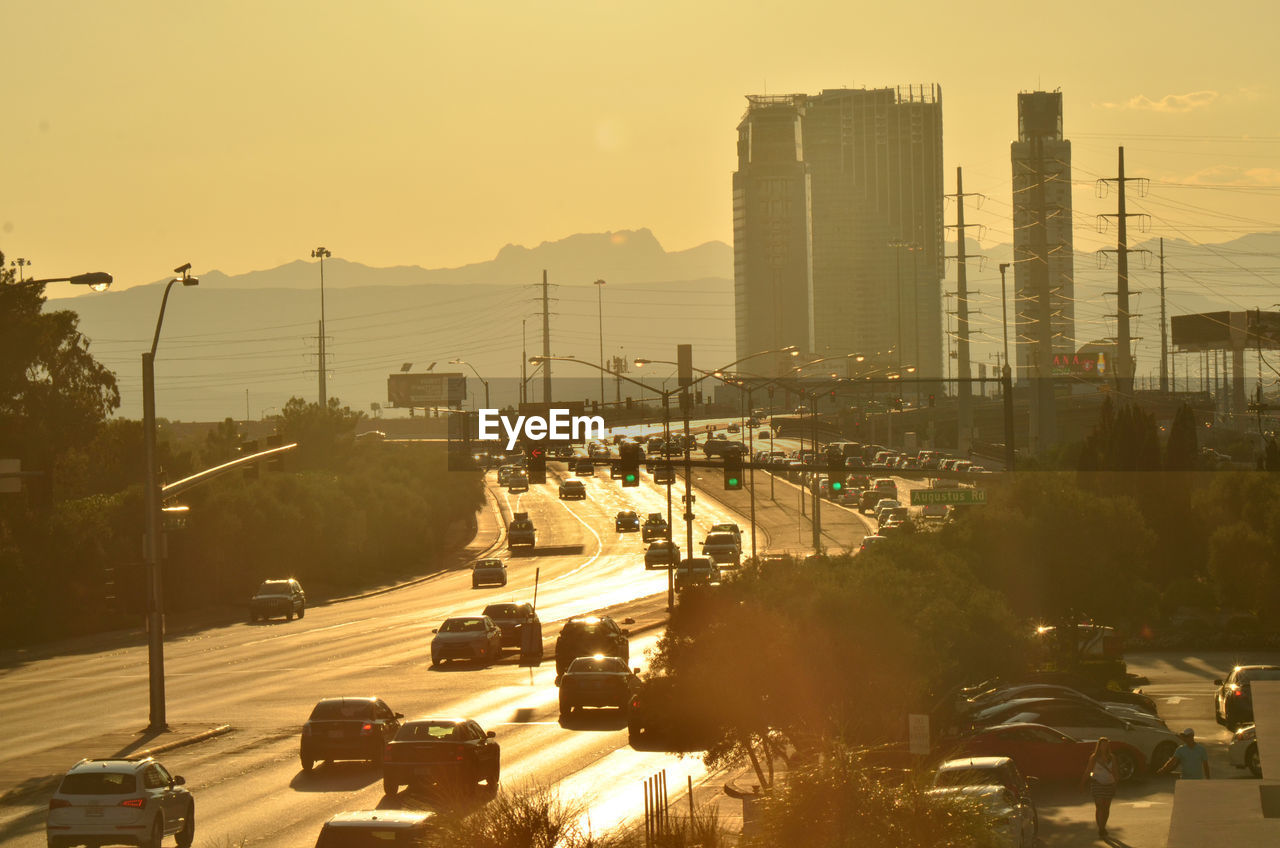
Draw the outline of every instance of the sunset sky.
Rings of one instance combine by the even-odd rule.
[[[1024,3],[666,2],[470,0],[466,2],[229,2],[0,0],[0,98],[5,130],[0,163],[0,251],[30,259],[37,277],[109,270],[121,288],[157,280],[182,262],[235,274],[305,258],[318,243],[347,259],[372,265],[454,266],[489,259],[506,242],[531,245],[577,233],[649,227],[670,251],[712,240],[731,242],[730,179],[735,166],[735,129],[749,93],[816,92],[824,88],[940,83],[944,93],[945,161],[950,191],[956,164],[965,166],[966,188],[993,198],[973,218],[988,225],[987,242],[1009,241],[1010,143],[1015,135],[1017,91],[1062,88],[1076,168],[1077,250],[1093,250],[1114,238],[1095,233],[1092,215],[1115,207],[1094,197],[1093,178],[1114,175],[1117,144],[1125,144],[1130,173],[1152,177],[1152,202],[1165,234],[1217,243],[1247,231],[1280,230],[1280,75],[1275,53],[1280,7],[1273,2],[1080,2],[1028,10]]]

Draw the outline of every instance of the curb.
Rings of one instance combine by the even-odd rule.
[[[138,760],[191,745],[197,744],[222,735],[232,732],[233,728],[228,724],[224,724],[193,735],[139,751],[129,755],[127,759]]]

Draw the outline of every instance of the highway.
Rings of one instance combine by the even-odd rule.
[[[639,487],[623,489],[602,466],[587,482],[588,500],[559,502],[554,479],[513,497],[489,479],[504,511],[528,511],[539,530],[535,555],[498,554],[510,564],[507,587],[473,590],[467,570],[451,571],[396,591],[309,609],[303,620],[221,626],[170,638],[165,645],[169,724],[194,731],[230,723],[233,733],[161,755],[169,769],[186,777],[197,804],[197,844],[280,846],[310,842],[328,817],[342,810],[423,803],[409,795],[384,799],[379,768],[343,761],[303,774],[298,760],[299,731],[316,700],[333,695],[376,695],[407,716],[444,715],[474,718],[502,744],[503,784],[558,783],[563,797],[585,800],[597,829],[642,814],[641,781],[665,768],[672,787],[704,777],[699,760],[631,750],[623,718],[609,710],[560,726],[551,650],[562,619],[666,592],[666,572],[644,570],[639,533],[616,534],[613,521],[616,511],[665,512],[665,493],[645,474]],[[146,724],[147,672],[145,645],[136,640],[129,646],[74,652],[33,661],[10,655],[0,669],[0,690],[11,740],[0,760],[0,784],[8,790],[0,807],[0,845],[43,846],[46,802],[60,774],[82,756],[114,756]],[[455,663],[430,669],[430,631],[449,615],[478,614],[487,602],[532,600],[535,570],[541,570],[537,601],[549,657],[538,670],[520,668],[514,654],[490,669]],[[698,498],[695,538],[699,543],[713,523],[747,520],[709,498]],[[632,637],[632,664],[644,666],[644,651],[660,635],[656,629]],[[677,501],[676,538],[683,536]]]

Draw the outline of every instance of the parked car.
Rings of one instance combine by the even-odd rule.
[[[585,500],[587,496],[586,488],[581,480],[573,479],[569,479],[561,482],[559,488],[559,499],[562,500],[572,499]]]
[[[674,587],[677,592],[694,585],[708,585],[719,582],[721,578],[720,570],[717,565],[712,559],[705,557],[693,557],[682,560],[676,568],[674,579]]]
[[[485,732],[475,720],[454,718],[422,718],[406,721],[386,747],[383,762],[383,789],[388,796],[397,794],[401,785],[445,783],[461,786],[473,786],[483,781],[491,791],[496,791],[500,779],[501,763],[501,749],[493,731]]]
[[[1007,757],[1012,759],[1023,774],[1045,780],[1078,782],[1084,774],[1089,759],[1096,747],[1096,740],[1080,740],[1047,726],[1029,723],[999,725],[981,730],[961,739],[948,749],[948,757]],[[1112,750],[1117,762],[1117,775],[1120,780],[1126,780],[1146,772],[1146,760],[1137,748],[1117,740],[1112,742]]]
[[[304,771],[311,771],[316,761],[355,760],[381,762],[385,745],[399,729],[402,714],[394,712],[378,697],[336,697],[323,699],[316,704],[302,729],[300,744],[300,762]]]
[[[1035,781],[1025,777],[1011,757],[976,757],[952,759],[941,764],[935,773],[933,793],[952,792],[980,802],[990,810],[993,831],[1003,836],[1008,845],[1029,848],[1036,844],[1038,833],[1038,814],[1030,793]],[[998,787],[998,791],[991,791],[990,787]]]
[[[680,554],[680,547],[669,539],[658,539],[650,544],[644,555],[645,569],[662,569],[679,562]]]
[[[1087,695],[1072,687],[1048,683],[1031,683],[1026,684],[995,687],[957,703],[957,713],[969,714],[1014,700],[1032,698],[1066,698],[1138,714],[1147,717],[1156,717],[1154,702],[1142,695],[1143,701],[1121,700],[1110,700],[1108,696],[1113,695],[1117,698],[1124,698],[1123,693],[1106,690],[1096,691],[1094,696]]]
[[[507,582],[507,568],[504,561],[494,558],[488,558],[477,561],[472,567],[472,589],[479,588],[486,585],[506,586]]]
[[[620,658],[625,665],[630,660],[628,635],[629,631],[622,629],[610,616],[588,616],[571,618],[564,625],[557,639],[555,650],[557,675],[563,674],[573,660],[579,657],[599,655]]]
[[[260,586],[250,601],[249,621],[254,622],[281,615],[291,621],[295,616],[300,619],[305,616],[306,598],[302,588],[295,578],[265,580]]]
[[[635,511],[629,510],[625,510],[617,513],[615,517],[615,532],[635,532],[640,530],[640,522],[638,516]]]
[[[1228,748],[1228,757],[1233,766],[1242,769],[1248,769],[1255,777],[1259,778],[1263,777],[1257,741],[1256,728],[1253,723],[1240,726],[1234,733]]]
[[[927,790],[926,795],[931,798],[980,805],[987,814],[989,829],[1002,848],[1031,848],[1037,844],[1038,819],[1033,803],[1029,798],[1021,797],[1000,784],[985,785],[968,785],[940,787]]]
[[[1131,720],[1106,710],[1087,704],[1068,701],[1042,699],[1038,701],[1015,701],[1002,707],[1000,712],[982,719],[979,726],[992,726],[999,723],[1028,723],[1043,724],[1080,739],[1096,739],[1101,736],[1127,743],[1140,751],[1150,767],[1158,767],[1166,762],[1179,744],[1178,738],[1165,727]]]
[[[523,627],[534,627],[541,628],[541,623],[531,603],[496,603],[487,605],[481,615],[490,618],[500,629],[502,647],[520,647]]]
[[[1250,683],[1257,680],[1280,680],[1280,666],[1262,665],[1235,666],[1225,679],[1214,680],[1214,685],[1218,687],[1215,696],[1215,716],[1218,723],[1233,731],[1243,724],[1252,722],[1254,717],[1251,698]]]
[[[185,778],[172,774],[154,758],[146,757],[138,760],[120,758],[84,759],[75,764],[62,778],[49,801],[46,822],[47,845],[51,848],[78,845],[96,846],[133,842],[141,846],[158,848],[165,836],[174,835],[180,848],[192,845],[195,831],[195,805],[191,794],[185,787]]]
[[[718,531],[711,531],[702,544],[702,554],[716,564],[726,563],[738,566],[741,562],[741,542],[740,537],[730,532]]]
[[[556,684],[559,688],[559,711],[562,718],[571,714],[574,709],[585,707],[616,707],[624,711],[629,709],[633,690],[637,681],[638,669],[631,670],[621,658],[600,656],[585,656],[573,659],[563,674],[557,677]]]
[[[394,809],[339,812],[322,826],[315,848],[391,848],[415,846],[424,841],[432,829],[436,813],[432,812]]]
[[[486,616],[470,616],[466,617],[454,617],[446,619],[439,628],[432,631],[434,637],[431,643],[431,663],[433,668],[446,660],[455,659],[473,660],[488,665],[500,656],[502,648],[502,632],[493,620]]]
[[[649,513],[647,518],[641,529],[642,542],[648,542],[657,539],[665,539],[669,538],[669,526],[665,518],[659,513]]]

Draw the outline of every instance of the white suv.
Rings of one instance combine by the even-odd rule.
[[[49,848],[75,845],[134,844],[148,848],[159,848],[164,836],[175,834],[178,846],[185,848],[193,843],[195,826],[194,802],[182,776],[173,776],[157,760],[146,758],[139,760],[117,759],[83,759],[67,772],[49,803],[47,834]]]

